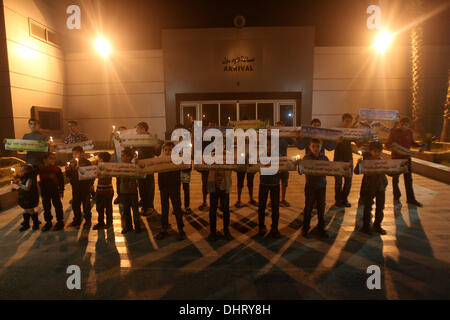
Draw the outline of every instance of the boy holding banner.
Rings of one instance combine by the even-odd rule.
[[[169,226],[169,201],[171,201],[174,215],[175,215],[178,229],[178,237],[180,241],[186,239],[186,235],[183,229],[184,225],[183,222],[181,204],[181,194],[180,190],[181,184],[181,179],[180,170],[174,170],[176,171],[162,172],[158,172],[158,184],[160,191],[161,205],[162,209],[161,218],[161,231],[154,237],[159,240],[160,240],[166,237],[168,234],[167,230]],[[164,157],[171,157],[172,150],[174,147],[174,142],[167,142],[164,146]]]
[[[385,147],[391,148],[393,143],[396,143],[401,146],[409,150],[411,146],[419,146],[414,140],[412,131],[409,126],[410,126],[410,122],[409,118],[405,117],[400,120],[399,127],[392,129]],[[418,207],[422,207],[422,204],[416,200],[414,193],[413,186],[411,164],[411,156],[407,154],[405,155],[397,153],[393,150],[391,154],[392,159],[408,159],[408,171],[403,174],[405,187],[407,196],[407,203]],[[392,180],[393,186],[394,201],[394,205],[399,205],[401,204],[400,200],[401,194],[398,184],[400,175],[395,175]]]
[[[310,228],[311,213],[315,205],[317,208],[318,224],[316,229],[322,238],[328,238],[329,236],[325,229],[324,215],[326,195],[326,176],[318,175],[310,175],[306,174],[305,195],[305,204],[302,234],[304,237],[308,237],[308,232]],[[317,139],[311,139],[309,147],[310,153],[304,156],[303,160],[315,160],[330,161],[324,154],[321,154],[321,142]]]
[[[154,207],[155,183],[154,174],[152,173],[146,175],[145,179],[139,179],[138,182],[139,188],[139,192],[142,204],[142,212],[144,216],[149,216],[157,213]],[[156,146],[147,146],[137,147],[135,150],[138,156],[137,159],[145,159],[152,158],[161,154],[161,144],[157,144]],[[145,122],[139,122],[136,127],[136,133],[139,135],[149,135],[149,125]]]
[[[72,149],[72,160],[66,165],[65,170],[66,177],[69,178],[72,189],[72,207],[74,215],[74,219],[70,226],[75,227],[80,227],[82,220],[81,209],[81,205],[83,205],[83,210],[85,222],[85,229],[91,226],[91,214],[90,193],[93,192],[93,186],[94,180],[79,180],[78,168],[84,166],[90,166],[91,162],[85,158],[84,150],[81,146],[77,146]]]
[[[262,237],[267,233],[267,229],[264,222],[265,218],[265,211],[268,197],[270,192],[270,198],[272,210],[272,222],[271,229],[267,237],[275,238],[276,239],[282,237],[278,229],[279,215],[280,189],[280,171],[275,174],[271,175],[260,175],[259,197],[258,218],[259,226],[259,230],[258,235]],[[267,138],[267,155],[271,154],[270,157],[278,156],[280,155],[273,155],[271,152],[271,138],[269,135]]]
[[[363,227],[359,230],[364,233],[369,234],[373,231],[383,235],[387,232],[380,226],[384,216],[385,192],[388,182],[384,173],[365,173],[362,181],[364,193],[363,204],[364,202]],[[370,155],[366,156],[363,160],[377,160],[381,159],[381,153],[383,148],[380,142],[374,141],[369,144],[369,151]],[[372,229],[370,227],[372,206],[375,198],[376,203],[375,218]],[[361,173],[360,166],[362,159],[359,159],[354,171],[356,175]]]
[[[301,150],[305,149],[306,154],[310,154],[311,152],[309,147],[312,138],[307,137],[303,137],[303,134],[300,130],[299,135],[297,139],[297,148]],[[320,154],[323,155],[325,154],[325,149],[329,151],[331,151],[335,149],[336,144],[332,141],[324,140],[322,144],[322,146],[320,150]],[[321,127],[321,123],[320,119],[316,118],[311,120],[311,123],[310,123],[312,127]]]

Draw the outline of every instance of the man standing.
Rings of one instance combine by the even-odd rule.
[[[410,122],[409,118],[405,117],[400,120],[399,127],[393,128],[390,133],[386,147],[391,148],[392,144],[395,143],[409,150],[411,146],[420,146],[413,140],[413,133],[409,126],[410,126]],[[418,207],[422,207],[422,204],[417,201],[414,194],[412,178],[411,161],[411,157],[408,155],[402,155],[392,151],[391,155],[392,159],[408,159],[408,171],[404,173],[404,181],[407,197],[407,203]],[[401,205],[400,199],[401,193],[398,185],[400,175],[395,175],[397,176],[393,176],[393,185],[394,205]]]
[[[289,175],[289,171],[282,171],[284,172],[280,172],[281,186],[281,197],[280,206],[283,207],[288,207],[290,206],[289,202],[286,201],[286,193],[288,185]],[[289,145],[294,143],[293,139],[285,137],[281,137],[283,138],[279,138],[279,151],[280,157],[286,157],[287,155],[287,149]],[[276,123],[277,128],[278,127],[284,126],[284,122],[280,121]]]
[[[68,121],[68,126],[70,131],[69,135],[65,138],[64,142],[65,144],[69,144],[87,141],[88,137],[84,134],[79,131],[78,125],[77,121],[73,120],[69,120],[71,121]]]
[[[29,127],[31,130],[31,132],[24,135],[22,139],[25,140],[34,140],[47,141],[48,139],[46,135],[40,132],[40,121],[33,118],[30,118],[28,122]],[[43,164],[43,160],[46,154],[45,152],[31,151],[27,151],[26,162],[36,168],[40,165]]]

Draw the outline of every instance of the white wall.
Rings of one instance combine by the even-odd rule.
[[[27,122],[30,116],[30,110],[32,106],[63,108],[64,86],[64,64],[63,55],[60,49],[29,36],[28,16],[47,27],[55,28],[52,18],[52,8],[40,1],[24,0],[4,0],[4,8],[10,81],[11,87],[11,95],[15,134],[19,138],[29,131]]]
[[[165,107],[163,61],[162,50],[148,50],[142,51],[112,52],[109,58],[105,60],[95,52],[89,53],[77,53],[67,54],[65,58],[66,72],[65,120],[74,119],[78,121],[81,131],[87,134],[92,140],[103,141],[108,140],[111,125],[133,127],[139,122],[144,121],[150,125],[150,131],[164,138],[165,126]]]
[[[359,109],[367,108],[390,109],[396,109],[405,115],[409,115],[410,93],[410,58],[408,48],[402,47],[389,51],[382,55],[377,55],[371,48],[365,47],[314,47],[313,98],[312,117],[321,119],[323,127],[331,127],[340,123],[341,115],[346,112],[355,115],[359,113]]]

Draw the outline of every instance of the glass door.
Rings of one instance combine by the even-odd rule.
[[[219,104],[217,103],[206,103],[202,104],[202,111],[201,109],[202,116],[203,126],[218,126],[219,120]]]
[[[282,122],[284,126],[294,126],[295,122],[295,104],[289,103],[280,103],[279,106],[279,121],[281,121]]]
[[[181,104],[181,108],[180,117],[181,115],[180,123],[184,125],[184,126],[191,127],[194,121],[198,120],[199,116],[199,105],[197,104]]]

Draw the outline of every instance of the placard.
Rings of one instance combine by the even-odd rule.
[[[296,171],[297,169],[298,158],[296,157],[279,157],[278,170],[279,172]],[[260,171],[262,167],[263,168],[269,168],[274,163],[263,164],[260,162],[256,163],[258,164],[251,164],[247,166],[247,172],[255,173]]]
[[[360,173],[367,174],[376,173],[395,174],[399,174],[404,173],[408,171],[408,159],[387,159],[385,160],[362,160],[359,165],[359,169]]]
[[[98,167],[94,165],[90,165],[92,166],[85,166],[79,167],[78,172],[79,180],[92,180],[97,178],[98,174]]]
[[[175,164],[172,162],[171,157],[153,157],[155,158],[143,159],[138,160],[137,165],[137,169],[139,174],[149,174],[157,172],[167,172],[180,170],[189,169],[192,164]]]
[[[126,177],[145,178],[146,175],[138,174],[136,165],[131,163],[118,163],[102,162],[97,165],[98,169],[98,175],[105,176],[111,176],[120,177],[122,176]]]
[[[284,126],[282,127],[270,126],[266,128],[268,129],[278,129],[279,131],[279,137],[294,137],[298,136],[299,132],[300,132],[302,127],[301,126],[295,127],[290,127]],[[268,131],[270,134],[270,130]]]
[[[369,109],[361,109],[360,112],[360,118],[364,120],[373,121],[398,121],[399,119],[399,111],[397,110],[389,110]]]
[[[308,126],[302,126],[300,132],[303,137],[315,138],[320,139],[333,141],[337,141],[342,135],[342,131],[340,130],[322,128],[318,127]]]
[[[72,149],[77,146],[81,146],[83,149],[85,151],[94,149],[94,145],[92,140],[86,140],[88,141],[79,142],[68,144],[56,144],[55,147],[55,152],[62,153],[72,153]]]
[[[120,134],[119,136],[121,145],[125,147],[152,147],[158,144],[159,140],[158,141],[157,135],[147,134]]]
[[[298,169],[300,174],[312,175],[325,176],[350,176],[352,172],[352,162],[341,162],[318,160],[300,160],[298,165]]]
[[[238,121],[230,121],[230,126],[231,126],[236,129],[238,128],[243,129],[251,129],[249,128],[257,129],[261,129],[266,127],[266,123],[260,120],[240,120]]]
[[[48,152],[48,143],[45,141],[36,140],[14,139],[6,139],[5,144],[5,150],[24,151],[44,152]]]

